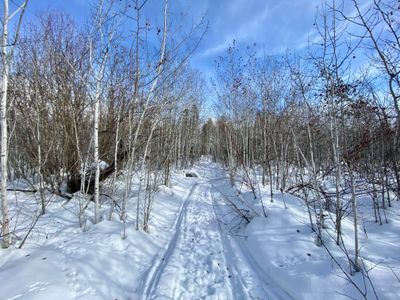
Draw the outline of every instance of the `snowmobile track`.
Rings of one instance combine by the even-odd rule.
[[[193,194],[198,187],[199,182],[196,182],[191,188],[183,203],[181,207],[176,221],[174,225],[175,232],[166,249],[162,254],[157,256],[154,260],[152,266],[147,273],[145,277],[145,281],[144,286],[142,297],[143,300],[149,299],[155,291],[160,280],[160,278],[167,263],[175,248],[183,218],[188,204],[188,200]]]

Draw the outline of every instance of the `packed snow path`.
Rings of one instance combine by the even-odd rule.
[[[259,274],[260,270],[255,270],[250,257],[244,254],[242,248],[232,237],[225,232],[223,227],[217,218],[218,210],[223,208],[222,197],[217,188],[222,186],[214,183],[225,180],[217,170],[209,167],[202,169],[201,178],[213,179],[206,181],[199,179],[191,189],[183,205],[176,222],[176,232],[159,261],[148,273],[144,286],[143,299],[288,299],[288,295],[284,292],[278,293],[276,285],[273,289],[268,283],[262,282],[265,278],[265,274]]]

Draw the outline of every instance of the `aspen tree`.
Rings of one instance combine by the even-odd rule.
[[[7,96],[10,68],[12,61],[15,47],[18,39],[23,17],[29,0],[25,0],[14,12],[10,14],[9,9],[9,0],[3,0],[3,14],[1,46],[2,79],[1,86],[1,101],[0,105],[1,111],[0,119],[1,133],[1,156],[0,160],[1,172],[1,199],[2,221],[2,248],[8,248],[11,242],[9,227],[9,216],[7,194],[8,170],[8,137],[7,120],[8,100]],[[14,38],[11,40],[9,37],[9,23],[12,18],[19,14]]]

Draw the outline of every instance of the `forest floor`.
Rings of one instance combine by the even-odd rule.
[[[360,273],[347,278],[336,262],[348,273],[349,268],[348,259],[328,235],[333,235],[333,224],[328,220],[324,238],[325,244],[332,257],[324,247],[317,247],[314,242],[315,235],[310,228],[306,207],[301,200],[293,196],[274,191],[274,203],[270,201],[268,187],[260,189],[268,217],[263,217],[259,199],[254,199],[249,190],[242,188],[240,196],[227,178],[225,172],[218,164],[203,160],[190,170],[199,176],[195,178],[185,177],[185,171],[173,173],[169,187],[161,186],[156,194],[148,233],[134,230],[134,220],[137,196],[134,188],[129,202],[126,238],[122,239],[122,224],[117,215],[111,221],[107,219],[109,206],[105,202],[101,209],[102,221],[95,226],[90,215],[84,233],[79,227],[77,214],[79,201],[69,201],[49,195],[52,199],[46,214],[39,219],[22,249],[11,248],[0,251],[0,299],[228,299],[364,299],[363,292],[367,299],[400,299],[400,264],[399,237],[400,227],[399,202],[394,203],[393,208],[386,210],[389,223],[380,226],[372,221],[372,211],[366,199],[360,199],[360,230],[361,256],[372,283]],[[20,241],[34,221],[33,216],[37,207],[34,195],[18,192],[9,194],[16,239]],[[343,222],[344,241],[351,256],[353,228],[350,215]],[[252,218],[249,224],[232,211],[232,203],[236,204],[242,213]],[[88,212],[94,210],[89,205]],[[284,199],[288,208],[284,207]]]

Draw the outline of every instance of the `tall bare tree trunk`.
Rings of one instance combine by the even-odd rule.
[[[1,199],[2,221],[2,248],[8,248],[10,244],[9,221],[9,212],[7,196],[7,187],[8,171],[7,167],[8,153],[8,141],[7,118],[7,94],[10,66],[11,62],[16,41],[17,41],[23,17],[28,1],[26,0],[23,3],[15,12],[9,15],[9,9],[8,0],[3,0],[3,26],[1,44],[2,64],[1,102],[0,106],[1,146],[0,162],[1,170],[1,181],[0,185],[1,189]],[[8,36],[8,27],[10,19],[18,13],[19,10],[20,12],[19,18],[16,29],[15,37],[12,43],[10,44]]]
[[[44,185],[44,180],[42,172],[42,166],[43,162],[42,157],[41,143],[40,126],[40,109],[41,108],[37,107],[37,126],[36,124],[37,130],[37,138],[38,146],[37,150],[38,160],[37,172],[39,177],[39,189],[41,205],[41,213],[39,214],[44,215],[45,213],[45,209],[46,203],[45,205]]]
[[[100,103],[99,102],[100,98],[99,83],[97,83],[95,99],[94,110],[94,156],[95,170],[94,193],[95,211],[94,209],[95,221],[96,225],[99,221],[99,180],[100,176],[99,157],[99,139],[98,135],[99,131],[99,107]]]
[[[117,113],[117,117],[116,124],[115,139],[114,160],[114,171],[112,184],[113,184],[112,188],[111,197],[111,202],[109,214],[109,218],[107,218],[111,221],[113,216],[115,199],[114,200],[115,195],[115,191],[116,187],[115,187],[117,179],[118,167],[119,167],[118,163],[118,159],[119,141],[120,137],[119,134],[120,128],[121,110],[119,109]]]
[[[358,234],[358,218],[357,205],[357,201],[355,191],[354,173],[351,169],[351,167],[349,163],[348,165],[349,173],[351,184],[351,194],[352,206],[354,233],[354,251],[355,255],[354,260],[354,268],[356,273],[360,270],[359,259],[359,255]]]
[[[4,0],[3,32],[2,33],[2,44],[1,46],[3,63],[1,93],[2,91],[1,104],[1,114],[0,118],[1,132],[1,185],[1,198],[2,220],[2,247],[7,249],[10,244],[9,227],[9,213],[7,197],[7,154],[8,143],[7,120],[7,93],[9,74],[9,66],[7,46],[8,42],[8,23],[9,19],[8,14],[8,0]]]
[[[99,203],[100,183],[99,185],[100,177],[100,169],[99,146],[99,125],[100,103],[101,95],[105,79],[106,68],[109,57],[109,49],[113,40],[116,28],[111,28],[109,32],[104,32],[103,29],[108,19],[112,3],[109,3],[110,7],[103,12],[103,0],[100,0],[97,15],[98,19],[97,28],[94,29],[93,35],[95,35],[97,30],[99,33],[99,56],[91,59],[92,64],[91,69],[94,73],[95,87],[95,92],[93,102],[94,107],[93,116],[94,121],[93,128],[94,161],[95,167],[94,190],[94,200],[95,204],[94,215],[96,225],[100,221],[99,210],[100,205]],[[94,59],[99,59],[95,67],[93,64]],[[91,43],[90,48],[91,53],[93,46]]]
[[[149,148],[154,131],[157,125],[159,120],[157,118],[151,128],[151,130],[147,139],[146,145],[143,154],[141,164],[141,169],[139,177],[140,177],[139,186],[139,187],[136,216],[136,230],[139,230],[140,218],[140,206],[141,192],[143,179],[143,175],[145,178],[146,172],[145,168],[146,164],[146,159]],[[143,228],[146,232],[147,231],[149,218],[150,217],[150,213],[146,214],[145,212],[143,222]],[[147,211],[145,203],[143,206],[144,211]],[[149,173],[150,175],[150,170]],[[146,200],[146,195],[145,198]]]

